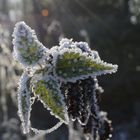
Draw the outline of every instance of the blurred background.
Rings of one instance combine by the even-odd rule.
[[[12,56],[12,34],[14,26],[17,21],[24,21],[35,30],[39,39],[45,46],[49,48],[54,45],[57,45],[59,41],[62,37],[73,38],[74,41],[84,41],[88,42],[91,48],[97,50],[104,61],[120,65],[117,74],[103,76],[99,77],[99,84],[104,88],[104,92],[100,101],[101,110],[108,112],[108,116],[112,121],[114,130],[112,140],[140,140],[140,65],[140,0],[0,0],[0,140],[29,140],[31,136],[23,136],[20,125],[20,121],[17,114],[17,102],[16,97],[17,83],[22,71],[20,66],[16,65]],[[44,129],[51,127],[58,121],[49,115],[49,112],[44,109],[41,103],[38,100],[33,107],[31,120],[34,127]],[[39,140],[68,140],[67,126],[63,126],[45,137],[43,137]]]

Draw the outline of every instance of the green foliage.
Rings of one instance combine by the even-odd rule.
[[[107,65],[107,64],[100,61],[97,61],[90,57],[88,57],[77,52],[66,52],[61,55],[58,55],[56,63],[56,74],[60,77],[66,80],[73,78],[79,77],[79,78],[83,76],[86,77],[90,76],[88,75],[92,75],[94,76],[99,75],[103,73],[105,73],[105,71],[109,73],[114,70],[114,66],[112,65]]]
[[[13,34],[14,40],[13,39],[14,49],[14,55],[17,61],[19,61],[22,65],[26,67],[31,66],[33,66],[37,64],[41,59],[42,58],[43,58],[45,51],[46,50],[47,50],[38,40],[34,32],[34,30],[33,30],[29,27],[23,22],[19,22],[21,23],[17,23]]]
[[[43,102],[44,106],[50,109],[52,113],[53,114],[57,117],[64,122],[66,122],[65,113],[65,108],[64,104],[62,100],[63,100],[62,96],[60,92],[58,83],[52,79],[51,78],[47,81],[43,81],[43,80],[38,81],[34,84],[34,88],[33,90],[36,96],[38,96],[39,99]]]
[[[21,56],[25,63],[28,63],[26,64],[30,65],[37,62],[42,56],[41,52],[39,52],[38,53],[38,49],[37,45],[34,44],[34,46],[30,44],[24,45],[27,47],[25,48],[18,48],[18,50]],[[38,54],[40,53],[40,55]]]

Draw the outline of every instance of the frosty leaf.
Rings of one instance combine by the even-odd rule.
[[[65,107],[63,101],[63,97],[60,92],[60,87],[58,83],[52,77],[48,77],[48,79],[42,80],[40,80],[35,83],[33,88],[35,95],[37,95],[42,102],[43,102],[44,106],[48,108],[50,111],[51,109],[51,114],[54,115],[55,115],[55,117],[60,119],[61,121],[66,122],[67,120],[65,111]]]
[[[58,77],[59,76],[62,80],[67,81],[72,81],[70,82],[77,80],[77,79],[81,79],[86,78],[90,76],[95,76],[99,75],[104,74],[115,72],[116,72],[117,68],[117,65],[108,64],[104,62],[103,62],[99,59],[97,59],[97,60],[91,57],[87,57],[89,56],[76,52],[72,51],[71,52],[69,48],[69,51],[66,51],[61,54],[57,56],[56,62],[55,71]]]
[[[29,91],[29,87],[30,77],[27,77],[29,76],[25,73],[22,74],[24,75],[22,75],[19,83],[18,96],[18,113],[20,118],[22,122],[23,132],[25,133],[29,133],[30,127],[30,119],[31,103],[31,97],[30,99],[31,92]]]
[[[13,35],[14,54],[15,58],[24,66],[26,67],[29,66],[33,66],[35,65],[43,58],[44,54],[47,50],[38,40],[36,35],[35,34],[34,30],[33,30],[29,27],[23,22],[20,22],[16,24]]]

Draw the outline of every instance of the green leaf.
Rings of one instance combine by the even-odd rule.
[[[99,75],[104,74],[115,72],[116,72],[117,68],[117,66],[116,65],[108,64],[103,62],[99,59],[93,59],[93,58],[86,55],[81,54],[77,52],[73,52],[69,50],[65,52],[60,55],[57,56],[55,68],[55,72],[59,78],[60,77],[63,80],[67,82],[68,81],[72,81],[70,82],[77,80],[77,79],[81,79],[86,78],[90,76],[95,76]]]
[[[19,61],[23,66],[27,67],[28,66],[35,66],[39,61],[40,60],[43,58],[44,54],[44,51],[45,53],[47,49],[39,42],[36,35],[35,34],[34,30],[33,30],[23,22],[20,22],[16,24],[13,35],[14,39],[13,38],[14,51],[14,55],[18,62]]]
[[[60,91],[60,87],[58,83],[57,84],[56,80],[51,77],[46,77],[48,78],[44,80],[40,80],[35,83],[34,84],[33,90],[35,95],[39,97],[39,99],[43,102],[44,106],[48,108],[50,111],[51,109],[51,114],[55,116],[55,117],[60,119],[62,121],[66,123],[67,121],[66,115],[64,102],[63,101],[63,97]]]

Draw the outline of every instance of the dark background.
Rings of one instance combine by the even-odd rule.
[[[101,110],[108,112],[108,116],[112,121],[114,129],[112,140],[140,140],[140,72],[140,0],[0,0],[0,140],[11,140],[30,139],[30,135],[26,137],[21,134],[20,123],[17,113],[17,105],[16,96],[17,82],[21,73],[21,70],[19,66],[15,65],[12,55],[12,35],[13,29],[16,22],[23,20],[31,27],[35,30],[40,41],[48,48],[58,44],[60,38],[64,37],[71,38],[75,41],[87,41],[92,49],[97,50],[104,61],[113,63],[114,64],[118,64],[119,68],[116,74],[98,77],[99,83],[103,88],[104,92],[100,101]],[[32,125],[38,128],[43,128],[45,129],[52,125],[56,122],[55,118],[50,117],[48,112],[43,107],[41,103],[37,102],[33,107],[32,114]],[[65,126],[63,126],[51,134],[46,137],[50,140],[67,140],[68,133]]]

